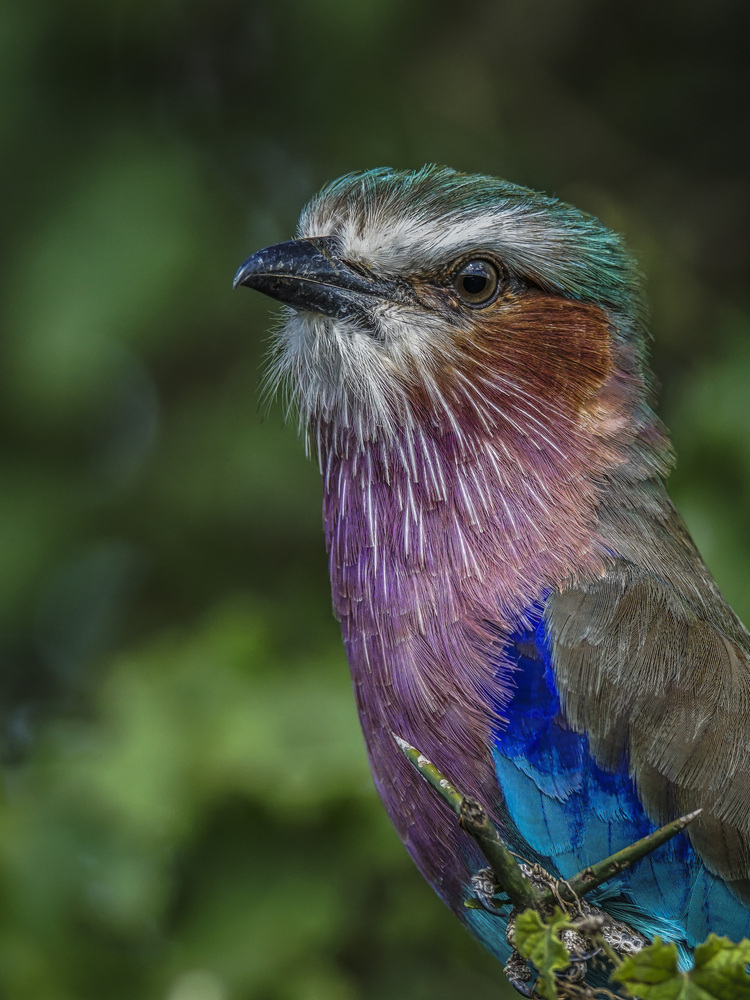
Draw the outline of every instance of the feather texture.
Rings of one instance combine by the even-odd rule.
[[[519,852],[566,877],[678,815],[701,806],[701,821],[599,892],[600,904],[650,935],[658,932],[680,944],[684,954],[711,930],[737,937],[750,930],[750,637],[725,603],[667,497],[663,482],[673,461],[666,432],[652,410],[642,302],[636,268],[618,236],[569,205],[503,181],[427,167],[413,174],[383,170],[348,176],[325,189],[302,214],[298,242],[263,251],[244,264],[237,279],[291,303],[273,349],[269,387],[284,387],[321,465],[334,608],[341,624],[375,782],[397,830],[426,878],[489,948],[501,956],[508,950],[498,920],[464,907],[472,873],[484,864],[474,845],[399,754],[390,735],[394,730],[429,756],[466,791],[483,801]],[[478,306],[462,297],[456,275],[467,259],[483,261],[497,275],[498,293]],[[298,252],[299,274],[288,262]]]

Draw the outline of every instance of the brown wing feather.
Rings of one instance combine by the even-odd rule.
[[[604,578],[560,591],[550,598],[547,614],[558,684],[570,725],[589,735],[591,751],[602,768],[615,769],[625,757],[647,812],[659,824],[701,806],[705,814],[689,828],[693,844],[711,871],[728,880],[743,898],[750,898],[750,638],[723,600],[693,547],[682,536],[679,563],[671,574],[657,574],[622,558]]]

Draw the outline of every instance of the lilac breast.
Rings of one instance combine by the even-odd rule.
[[[386,447],[346,442],[322,455],[325,484],[324,512],[334,607],[341,624],[372,771],[378,791],[398,832],[423,874],[448,904],[461,913],[469,875],[484,864],[472,841],[460,830],[453,815],[406,762],[392,739],[395,732],[421,750],[465,792],[479,798],[501,823],[502,813],[491,754],[491,730],[513,722],[501,716],[513,687],[512,666],[504,661],[502,650],[511,634],[528,625],[523,612],[573,571],[588,574],[602,571],[592,531],[594,496],[586,493],[583,476],[566,488],[550,456],[523,456],[489,441],[476,440],[471,448],[444,435],[438,438],[415,432]]]

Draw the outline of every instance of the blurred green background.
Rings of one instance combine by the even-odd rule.
[[[257,391],[270,306],[262,297],[229,291],[235,268],[253,249],[291,236],[299,209],[323,182],[352,169],[438,162],[504,176],[570,199],[626,233],[648,276],[662,404],[681,457],[672,490],[722,587],[747,621],[750,553],[750,354],[747,34],[750,8],[730,1],[606,4],[593,0],[448,3],[444,0],[21,0],[3,4],[0,25],[0,138],[3,148],[0,407],[0,647],[5,795],[0,810],[0,995],[15,1000],[245,1000],[413,1000],[506,995],[500,969],[459,927],[419,878],[386,821],[370,782],[336,623],[330,613],[318,477],[277,405],[265,416]]]

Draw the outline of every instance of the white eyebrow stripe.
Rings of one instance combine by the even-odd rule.
[[[344,256],[366,263],[382,274],[394,274],[446,265],[468,253],[490,253],[498,255],[509,268],[553,288],[561,288],[565,280],[575,279],[581,266],[573,249],[576,234],[568,230],[556,229],[549,220],[525,205],[504,205],[491,211],[456,212],[440,220],[416,214],[411,217],[389,215],[386,210],[374,213],[367,229],[346,220],[337,229]]]
[[[366,260],[372,264],[393,269],[422,260],[428,261],[457,255],[480,246],[490,249],[509,239],[507,220],[514,210],[508,209],[504,212],[482,213],[459,213],[438,223],[433,219],[418,216],[390,218],[384,213],[372,221],[367,231],[345,226],[341,234],[343,255]]]

